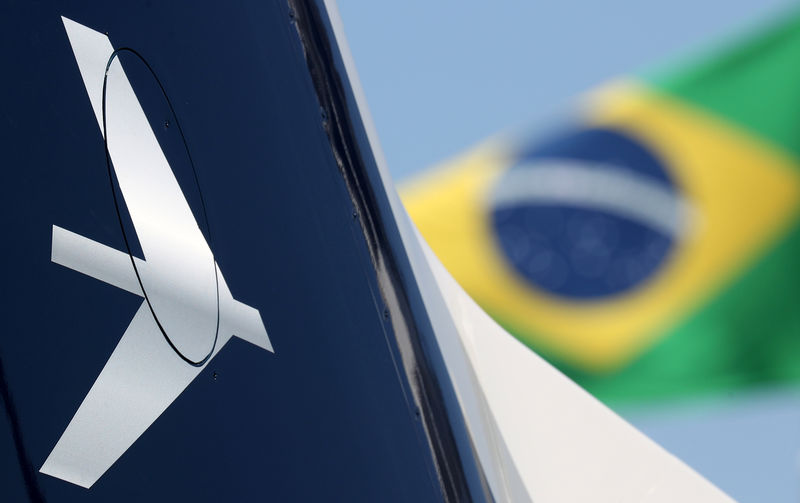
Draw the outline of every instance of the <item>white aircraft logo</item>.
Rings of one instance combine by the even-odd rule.
[[[101,372],[42,467],[41,472],[89,489],[173,402],[234,335],[268,351],[274,351],[258,311],[234,299],[137,98],[107,36],[68,19],[62,19],[100,128],[104,133],[115,174],[146,260],[131,259],[130,255],[53,225],[52,261],[145,298]]]

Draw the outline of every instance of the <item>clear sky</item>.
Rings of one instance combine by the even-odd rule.
[[[576,95],[610,78],[669,61],[709,41],[717,41],[782,12],[788,0],[676,0],[659,2],[635,0],[484,1],[460,0],[377,2],[338,0],[338,4],[346,32],[388,162],[395,177],[400,179],[453,155],[498,132],[539,125],[565,108]]]
[[[575,96],[610,78],[664,64],[705,45],[723,43],[726,38],[780,14],[791,3],[785,0],[673,0],[669,2],[650,2],[638,0],[484,1],[460,0],[381,2],[338,0],[342,20],[390,170],[399,181],[464,150],[497,132],[538,129],[567,109]],[[729,397],[710,402],[620,411],[625,417],[742,503],[800,502],[800,391],[788,390]]]

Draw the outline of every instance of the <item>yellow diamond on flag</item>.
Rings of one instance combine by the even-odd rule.
[[[666,176],[659,189],[626,164],[627,159],[608,155],[600,169],[583,159],[564,165],[543,164],[541,158],[552,154],[542,153],[525,175],[508,177],[527,162],[519,149],[499,142],[492,142],[414,181],[403,190],[403,199],[414,222],[444,264],[474,299],[522,340],[579,367],[596,371],[612,371],[632,360],[734,278],[782,235],[797,215],[800,204],[800,171],[795,160],[779,150],[696,108],[632,83],[617,83],[589,97],[579,129],[598,132],[597,139],[621,137],[657,160]],[[527,258],[521,270],[515,262],[512,225],[500,233],[492,215],[500,190],[517,201],[523,184],[536,205],[577,205],[630,218],[632,209],[621,199],[634,198],[642,223],[670,236],[662,257],[637,266],[647,271],[630,273],[637,280],[610,287],[602,295],[575,279],[573,286],[562,276],[548,279],[540,269],[558,270],[550,252]],[[605,183],[612,193],[599,194]]]

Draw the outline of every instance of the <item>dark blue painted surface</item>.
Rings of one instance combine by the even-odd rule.
[[[3,143],[1,196],[4,330],[0,338],[0,356],[26,454],[37,471],[28,494],[40,493],[46,501],[439,501],[443,498],[435,463],[398,356],[396,343],[360,223],[353,216],[353,204],[331,150],[297,31],[282,0],[241,4],[132,2],[122,7],[100,2],[12,3],[0,20],[3,107],[0,112]],[[233,339],[172,405],[89,491],[37,472],[104,365],[142,299],[50,262],[52,224],[124,251],[106,170],[103,143],[60,16],[108,33],[114,47],[130,46],[145,56],[168,92],[196,166],[213,236],[212,248],[235,298],[260,310],[276,352],[272,354]],[[152,85],[131,69],[128,74],[197,218],[198,204],[185,182],[186,163],[175,128],[162,127],[170,118]],[[20,497],[19,471],[1,470],[0,501]],[[17,458],[4,437],[0,442],[0,467],[13,466]]]
[[[367,134],[351,87],[347,81],[347,72],[341,54],[329,41],[334,38],[330,18],[320,14],[322,1],[306,2],[290,0],[290,5],[306,50],[310,73],[315,76],[314,83],[326,117],[324,123],[358,213],[363,233],[367,240],[383,292],[391,290],[396,301],[386,303],[392,319],[402,319],[404,323],[395,325],[395,337],[406,350],[403,359],[407,375],[414,383],[412,391],[417,410],[425,426],[428,443],[433,452],[443,490],[448,501],[493,501],[488,484],[480,466],[434,332],[403,245]]]
[[[0,482],[2,489],[3,501],[28,501],[28,494],[23,470],[27,463],[25,459],[18,456],[21,452],[18,448],[19,439],[15,439],[14,430],[12,426],[13,419],[9,414],[12,410],[6,403],[6,398],[0,398]]]

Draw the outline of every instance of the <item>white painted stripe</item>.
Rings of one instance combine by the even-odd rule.
[[[130,256],[126,253],[114,249],[54,225],[53,228],[51,261],[134,294],[143,297],[140,286],[132,265]],[[143,267],[145,262],[135,259],[140,262],[137,267]]]
[[[423,243],[431,266],[458,328],[460,341],[477,378],[502,440],[533,501],[538,503],[573,502],[615,503],[619,502],[656,503],[690,502],[701,503],[731,503],[731,499],[683,463],[627,423],[499,326],[464,292],[427,246]],[[452,356],[444,354],[448,363]]]

